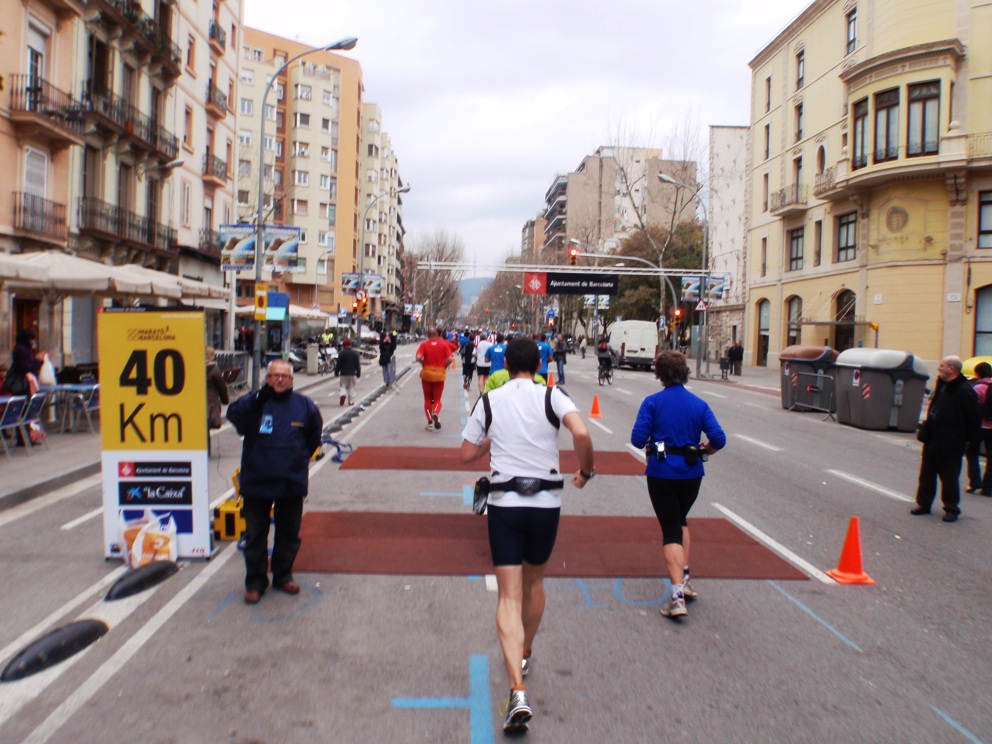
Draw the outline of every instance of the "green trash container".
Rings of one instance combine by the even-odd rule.
[[[833,384],[834,368],[837,352],[829,347],[810,345],[792,345],[784,348],[779,356],[780,364],[781,404],[784,409],[801,411],[820,410],[833,413],[836,409],[835,396],[830,393]],[[831,378],[830,383],[819,384],[808,375],[826,376]]]
[[[897,350],[859,348],[842,351],[836,361],[837,415],[839,423],[871,430],[884,430],[892,428],[905,432],[915,432],[919,419],[929,373],[925,364],[911,353]]]

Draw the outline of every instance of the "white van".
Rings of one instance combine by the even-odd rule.
[[[615,322],[609,330],[610,344],[619,354],[618,366],[628,365],[632,368],[640,367],[651,370],[659,350],[659,334],[656,325],[649,321],[625,320]]]

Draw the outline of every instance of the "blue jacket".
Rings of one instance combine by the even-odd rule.
[[[641,405],[631,433],[631,444],[641,450],[649,443],[663,441],[667,448],[701,444],[701,434],[705,432],[709,444],[715,449],[722,449],[726,443],[726,436],[707,403],[685,389],[684,385],[672,385],[644,399]],[[647,460],[646,474],[653,477],[677,480],[698,478],[704,476],[704,468],[701,461],[693,466],[688,465],[682,455],[668,453],[666,459],[660,461],[653,455],[648,455]]]
[[[305,497],[308,492],[309,463],[312,454],[320,446],[323,422],[321,415],[315,404],[307,396],[291,391],[261,401],[258,392],[247,393],[230,404],[226,416],[244,438],[240,474],[240,492],[244,498],[282,498]],[[272,433],[261,433],[263,426]]]

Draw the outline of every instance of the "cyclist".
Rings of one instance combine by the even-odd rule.
[[[604,333],[600,338],[597,344],[596,351],[599,364],[599,370],[600,374],[607,373],[614,367],[614,360],[617,355],[615,351],[609,344],[608,338]]]

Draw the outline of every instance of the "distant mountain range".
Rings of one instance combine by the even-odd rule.
[[[467,313],[469,309],[481,293],[483,289],[493,281],[495,277],[477,277],[473,278],[462,279],[459,284],[462,301],[462,313]]]

